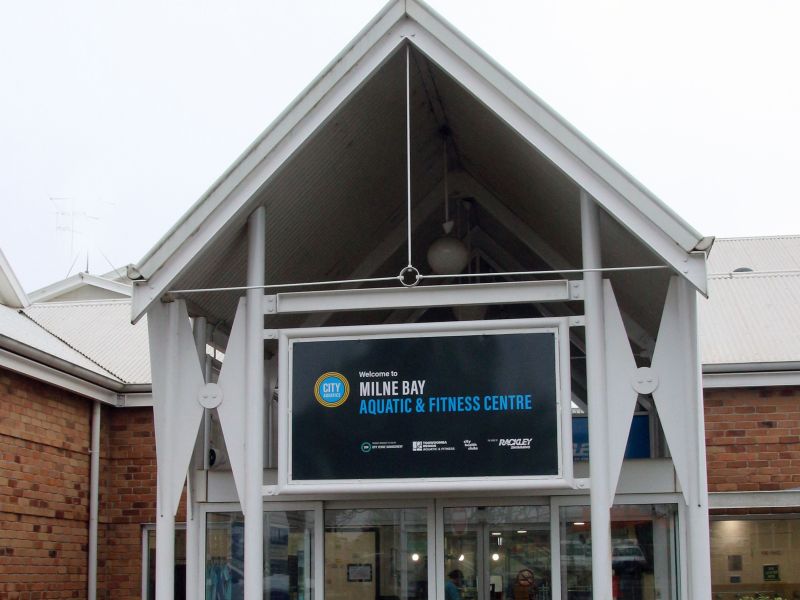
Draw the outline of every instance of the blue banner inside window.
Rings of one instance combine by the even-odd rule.
[[[650,458],[650,442],[649,419],[648,415],[634,415],[624,455],[625,459]],[[574,461],[589,461],[589,455],[588,416],[572,416],[573,457]]]

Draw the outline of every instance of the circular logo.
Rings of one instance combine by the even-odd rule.
[[[362,442],[360,446],[361,451],[364,453],[369,453],[372,449],[372,444],[369,442]]]
[[[320,376],[317,380],[314,386],[314,393],[317,401],[323,406],[330,408],[337,407],[343,404],[348,399],[350,388],[348,380],[342,374],[335,372],[327,372]]]

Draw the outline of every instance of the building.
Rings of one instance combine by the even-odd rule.
[[[798,314],[799,237],[717,240],[705,266],[709,243],[426,7],[411,1],[391,3],[129,274],[139,280],[133,300],[126,277],[81,274],[26,296],[0,254],[0,520],[0,594],[20,598],[261,597],[261,587],[273,598],[442,598],[454,570],[465,598],[733,598],[760,591],[798,596],[800,433]],[[470,419],[450,373],[477,390],[486,374],[521,377],[506,369],[533,355],[558,369],[536,371],[546,390],[524,376],[514,381],[545,405],[544,413],[528,409],[525,394],[489,386],[479,394],[480,420]],[[392,365],[424,375],[395,379],[426,401],[420,414],[391,399]],[[467,258],[463,271],[433,277],[427,250],[436,245]],[[360,343],[389,365],[366,363],[351,377],[346,359]],[[330,366],[303,373],[304,347]],[[318,377],[333,370],[352,386],[341,404],[335,380]],[[438,434],[422,437],[420,415],[431,415]],[[696,344],[695,289],[710,295],[699,300],[700,344]],[[485,422],[509,434],[479,437]],[[531,414],[548,425],[527,436]],[[406,107],[412,117],[410,154],[406,147]],[[324,461],[301,447],[330,451]],[[529,458],[543,447],[551,462]],[[701,411],[701,355],[706,427]],[[161,500],[156,507],[156,454]],[[303,422],[300,409],[318,411]]]
[[[745,593],[768,592],[787,598],[800,598],[800,566],[797,549],[800,542],[800,338],[800,236],[718,239],[709,260],[709,299],[700,305],[708,469],[711,515],[712,587],[718,598],[736,598]]]
[[[711,244],[424,4],[392,1],[128,274],[135,281],[132,318],[147,316],[150,336],[158,473],[156,599],[173,597],[176,509],[187,484],[186,548],[187,596],[225,596],[359,598],[441,598],[455,584],[469,597],[711,598],[709,524],[696,295],[707,293],[706,256]],[[199,350],[210,323],[229,335],[219,376],[211,375]],[[232,470],[204,470],[193,457],[209,414],[221,427],[206,436]],[[573,461],[573,429],[582,423],[591,449],[588,461]]]

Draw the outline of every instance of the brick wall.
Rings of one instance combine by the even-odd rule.
[[[153,415],[151,408],[137,408],[115,409],[111,408],[103,412],[103,441],[106,452],[100,454],[106,457],[102,469],[105,479],[100,505],[101,536],[103,541],[100,564],[98,568],[100,580],[98,587],[103,589],[105,594],[98,592],[98,596],[110,600],[141,600],[141,545],[142,523],[155,523],[156,503],[156,460]]]
[[[85,598],[87,585],[90,403],[58,389],[0,368],[0,598],[30,600],[41,598]]]
[[[705,390],[705,416],[709,492],[783,490],[800,486],[800,388],[742,388],[742,389]]]

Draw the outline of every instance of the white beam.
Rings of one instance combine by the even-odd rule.
[[[588,403],[590,458],[590,496],[592,548],[592,595],[595,600],[612,600],[612,565],[611,560],[609,468],[607,451],[608,447],[608,423],[606,387],[604,304],[601,272],[584,272],[585,315]],[[589,269],[602,268],[599,225],[599,207],[585,191],[580,190],[583,267]]]
[[[245,451],[245,515],[244,600],[263,600],[263,497],[262,490],[264,457],[263,453],[264,435],[264,357],[263,334],[264,323],[263,304],[263,290],[251,289],[246,292],[246,353],[245,366],[246,398]],[[258,207],[248,219],[248,249],[247,286],[264,286],[265,277],[266,211],[264,207]]]
[[[704,372],[702,377],[704,389],[727,388],[777,387],[800,385],[800,371],[775,371],[771,372],[746,372],[726,373]]]
[[[277,294],[273,312],[280,314],[318,312],[371,310],[461,305],[503,304],[545,302],[560,302],[581,299],[580,289],[566,280],[514,282],[427,286],[408,288],[378,288],[354,290],[331,290]]]

